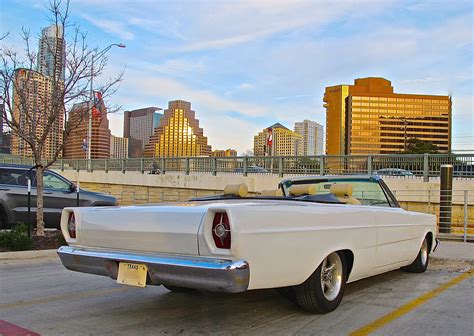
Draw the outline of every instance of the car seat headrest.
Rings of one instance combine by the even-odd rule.
[[[351,197],[353,193],[353,188],[351,184],[347,184],[343,183],[339,184],[335,183],[337,184],[332,184],[330,188],[330,193],[334,194],[337,197]]]
[[[225,186],[224,191],[224,195],[233,195],[241,197],[246,197],[248,194],[248,188],[246,184],[244,183],[240,183],[242,184],[229,184]]]
[[[313,195],[316,194],[316,185],[312,184],[308,184],[306,185],[292,185],[289,189],[288,191],[291,196]]]

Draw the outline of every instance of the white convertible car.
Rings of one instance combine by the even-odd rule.
[[[246,185],[228,185],[223,195],[191,200],[187,202],[123,207],[89,207],[64,209],[61,222],[62,231],[69,246],[63,246],[57,251],[62,262],[69,270],[108,276],[120,283],[134,286],[161,285],[172,291],[195,289],[235,293],[254,289],[277,288],[285,295],[293,299],[305,310],[318,313],[326,313],[335,309],[341,302],[346,283],[400,268],[414,272],[423,272],[427,269],[429,253],[437,246],[435,216],[403,210],[384,182],[377,176],[326,177],[285,178],[276,191],[264,191],[260,196],[248,196]]]

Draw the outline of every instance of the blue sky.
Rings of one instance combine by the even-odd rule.
[[[127,110],[149,106],[167,107],[168,101],[178,99],[190,101],[213,149],[236,148],[241,153],[253,147],[253,135],[277,121],[293,129],[294,122],[309,118],[325,125],[325,111],[322,100],[324,87],[339,84],[352,84],[355,78],[372,76],[390,79],[396,92],[409,93],[453,95],[453,149],[474,149],[474,33],[473,2],[460,0],[440,1],[343,0],[301,1],[236,1],[210,0],[206,1],[98,0],[71,0],[72,20],[88,33],[89,43],[100,48],[119,41],[127,45],[126,49],[110,49],[107,76],[115,74],[126,67],[124,80],[111,102]],[[0,0],[0,32],[10,32],[6,42],[20,46],[18,35],[22,27],[28,27],[35,35],[47,24],[46,0]],[[123,113],[110,114],[112,134],[123,136]]]

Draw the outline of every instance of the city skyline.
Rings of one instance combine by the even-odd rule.
[[[160,106],[177,99],[191,101],[210,142],[215,148],[236,148],[240,154],[253,147],[252,137],[265,127],[276,122],[292,126],[295,121],[309,119],[325,125],[324,87],[352,83],[354,78],[381,77],[390,79],[396,92],[453,96],[453,150],[474,148],[472,33],[473,5],[467,1],[457,1],[447,6],[442,2],[345,1],[336,3],[322,2],[285,2],[279,1],[252,3],[208,2],[179,3],[141,2],[133,6],[127,1],[119,1],[112,6],[92,0],[79,0],[71,3],[72,19],[88,32],[89,42],[101,41],[101,46],[117,42],[124,42],[128,48],[119,51],[110,50],[108,76],[126,67],[124,81],[111,102],[122,106],[122,112],[109,115],[113,135],[123,135],[123,110],[131,110],[147,106]],[[17,34],[23,26],[30,28],[33,36],[47,26],[45,1],[24,1],[2,0],[0,32],[11,32],[5,42],[22,47]],[[160,13],[160,20],[155,20],[155,13]]]

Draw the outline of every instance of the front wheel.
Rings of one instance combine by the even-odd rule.
[[[403,268],[403,270],[414,273],[421,273],[425,272],[428,266],[429,260],[429,256],[428,237],[425,237],[416,259],[415,259],[413,263]]]
[[[303,309],[309,312],[323,314],[330,312],[336,309],[342,300],[346,283],[347,273],[346,263],[343,252],[333,252],[327,256],[312,275],[302,284],[294,287],[297,302]]]

